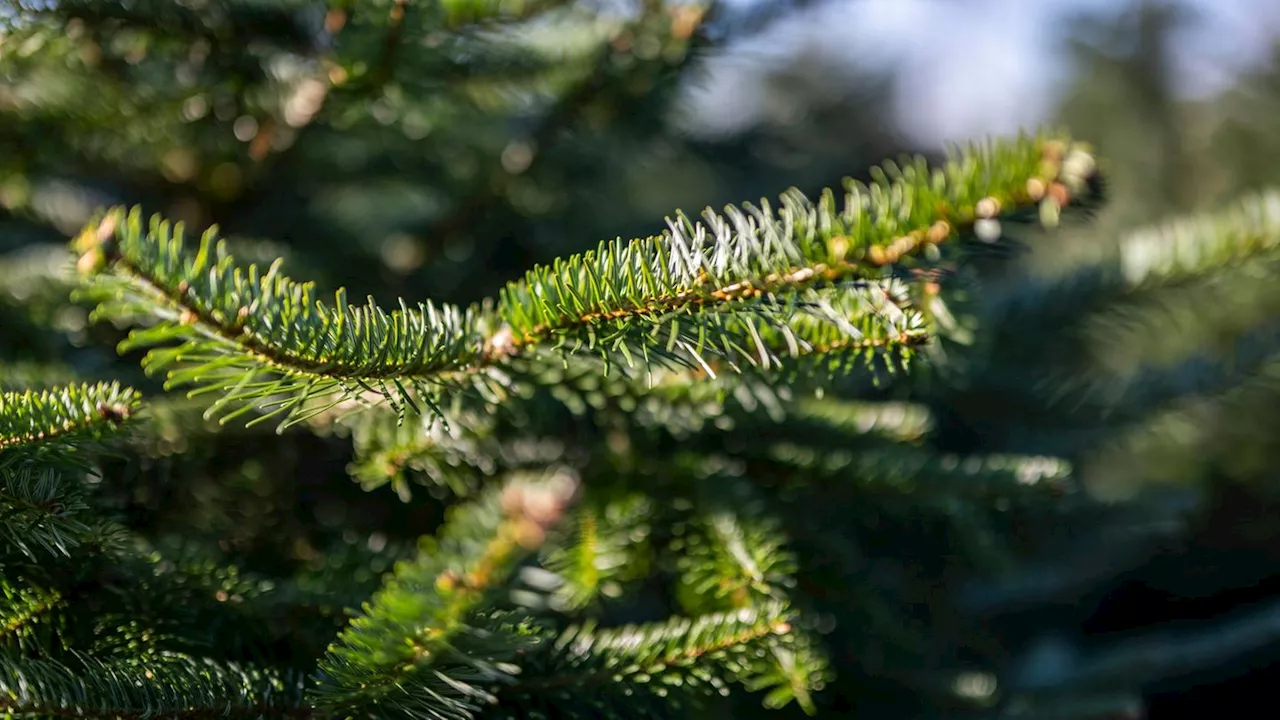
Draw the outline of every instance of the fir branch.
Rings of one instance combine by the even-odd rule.
[[[581,610],[604,598],[620,596],[625,584],[645,577],[653,565],[653,549],[649,541],[656,508],[647,496],[629,493],[594,501],[589,494],[571,516],[558,541],[550,544],[542,565],[561,579],[563,584],[557,589],[558,609],[570,611]]]
[[[28,652],[40,646],[41,631],[50,632],[54,628],[49,615],[64,607],[64,597],[55,589],[48,589],[27,583],[24,579],[19,577],[15,584],[0,578],[0,648],[13,648],[20,652]]]
[[[789,602],[799,565],[783,525],[753,485],[732,477],[717,477],[714,482],[700,484],[701,496],[689,528],[678,535],[671,548],[677,555],[676,565],[680,571],[678,597],[685,611],[694,614]],[[816,712],[811,692],[822,685],[827,676],[827,660],[808,631],[792,627],[786,644],[770,644],[768,651],[756,661],[753,673],[742,679],[749,691],[766,690],[765,707],[777,708],[794,701],[810,716]]]
[[[845,436],[869,434],[900,442],[920,440],[933,428],[934,418],[926,407],[909,403],[852,401],[827,398],[820,400],[807,399],[798,402],[792,413],[802,419],[818,422]]]
[[[107,662],[80,655],[70,664],[0,655],[0,709],[15,716],[94,718],[105,720],[164,717],[173,720],[211,720],[215,718],[254,718],[258,717],[313,718],[313,711],[302,703],[302,680],[232,663],[224,663],[173,653],[161,653],[139,659]]]
[[[495,699],[484,686],[505,681],[510,667],[503,661],[527,641],[516,630],[486,628],[478,614],[490,608],[508,586],[517,564],[544,542],[547,532],[560,518],[575,486],[566,475],[541,485],[516,481],[478,500],[455,509],[438,537],[425,539],[416,559],[399,565],[394,575],[335,642],[320,665],[320,683],[314,694],[318,704],[339,711],[355,709],[371,702],[433,717],[463,718]]]
[[[78,442],[98,439],[115,431],[135,414],[139,406],[139,396],[135,391],[115,383],[72,385],[39,391],[9,392],[0,393],[0,458],[16,451],[32,452],[53,449],[67,451]]]
[[[513,438],[506,437],[492,408],[456,403],[449,408],[449,423],[432,414],[399,415],[376,408],[341,421],[352,430],[355,457],[349,468],[351,474],[365,489],[373,489],[389,483],[403,501],[411,498],[410,481],[430,487],[444,488],[461,497],[474,493],[483,479],[510,472],[548,468],[563,458],[564,443],[557,439],[525,433]]]
[[[790,612],[780,603],[769,603],[729,612],[600,630],[590,625],[574,626],[527,657],[519,681],[502,691],[503,707],[529,714],[535,709],[559,717],[597,717],[619,715],[617,708],[626,706],[625,717],[665,717],[670,711],[673,693],[725,693],[730,682],[760,682],[758,689],[777,686],[768,661],[760,651],[790,646],[794,638]],[[825,670],[819,663],[795,670],[820,687]],[[649,700],[660,700],[660,706],[650,706]]]
[[[757,512],[749,514],[720,510],[700,515],[688,537],[682,537],[673,548],[679,553],[677,565],[681,571],[681,599],[686,610],[692,612],[733,609],[768,600],[786,600],[786,588],[794,584],[796,558],[786,547],[787,539],[776,518]]]
[[[995,300],[993,312],[1007,327],[1059,327],[1085,318],[1125,297],[1202,280],[1207,275],[1253,258],[1274,258],[1280,249],[1280,189],[1270,189],[1246,195],[1220,211],[1192,214],[1139,229],[1121,238],[1112,252],[1063,276],[1021,283]],[[1005,339],[997,334],[991,341],[1000,343]]]
[[[258,408],[269,411],[253,423],[285,412],[282,428],[365,392],[375,392],[396,406],[433,405],[440,387],[473,387],[499,393],[512,357],[550,349],[588,350],[605,357],[667,359],[711,369],[701,355],[707,350],[768,360],[769,344],[750,319],[781,313],[774,340],[794,349],[806,331],[816,333],[809,345],[818,351],[907,352],[925,337],[918,315],[902,313],[903,322],[889,322],[880,311],[840,319],[830,304],[823,322],[807,326],[813,289],[840,283],[889,280],[895,264],[923,254],[974,221],[994,222],[993,217],[1039,202],[1060,203],[1070,196],[1064,167],[1090,170],[1088,153],[1059,141],[1023,139],[972,149],[932,174],[922,163],[900,169],[890,164],[870,187],[851,183],[842,209],[829,191],[814,205],[794,191],[785,195],[777,212],[768,206],[726,209],[727,220],[708,211],[703,225],[680,215],[663,237],[629,243],[616,242],[531,272],[523,282],[507,286],[496,304],[463,309],[426,303],[388,313],[372,303],[353,308],[339,289],[332,308],[314,298],[314,285],[284,278],[277,264],[262,275],[254,265],[242,270],[209,231],[192,258],[185,253],[181,227],[153,218],[145,230],[139,211],[114,210],[85,230],[75,242],[82,270],[99,278],[92,293],[100,302],[94,316],[152,316],[160,322],[133,333],[121,348],[153,347],[143,364],[149,371],[168,367],[170,385],[193,385],[192,393],[222,392],[211,413],[239,404],[224,419]]]
[[[698,668],[698,660],[708,656],[727,652],[749,653],[751,644],[791,632],[791,615],[784,605],[778,603],[689,618],[681,617],[659,623],[598,630],[589,625],[575,626],[562,633],[551,646],[555,650],[550,660],[560,672],[529,671],[507,693],[537,692],[566,687],[581,688],[628,681],[646,684],[664,672]],[[719,685],[708,672],[694,672],[691,679],[715,686]]]
[[[52,468],[26,462],[6,467],[0,466],[0,545],[5,551],[16,550],[29,558],[36,559],[40,553],[68,556],[70,551],[91,528],[76,517],[87,508],[76,484],[70,482]]]
[[[447,17],[448,26],[458,28],[463,26],[503,22],[524,21],[548,10],[565,5],[565,0],[446,0],[438,4],[441,12]]]
[[[1027,493],[1061,496],[1074,490],[1070,463],[1051,457],[1005,455],[962,456],[912,448],[892,448],[854,452],[822,447],[808,447],[791,441],[769,445],[762,453],[769,461],[806,470],[806,482],[837,477],[853,480],[863,487],[926,496],[939,492],[951,497],[996,499],[1014,497]]]
[[[511,329],[510,350],[551,343],[582,332],[579,342],[591,347],[613,343],[638,320],[660,321],[677,314],[733,305],[843,281],[884,279],[892,266],[946,241],[963,227],[1045,202],[1060,203],[1072,196],[1064,181],[1080,184],[1079,175],[1092,175],[1092,159],[1083,148],[1069,147],[1062,141],[1022,137],[1013,142],[972,148],[956,156],[940,171],[931,171],[920,161],[902,168],[888,163],[871,186],[849,181],[843,207],[837,207],[835,195],[827,190],[816,205],[795,190],[784,195],[777,211],[767,204],[726,209],[727,220],[707,210],[700,224],[679,212],[662,237],[625,243],[620,240],[601,244],[597,250],[532,270],[523,281],[506,287],[497,308]],[[679,326],[674,320],[653,333]],[[1064,165],[1073,168],[1070,178],[1064,174]]]
[[[83,270],[94,272],[109,262],[112,273],[90,288],[89,294],[100,302],[94,316],[154,314],[161,322],[147,329],[134,331],[120,349],[182,341],[177,348],[152,349],[143,363],[148,371],[180,363],[193,366],[169,372],[169,384],[196,385],[191,394],[221,390],[223,395],[210,409],[211,414],[232,403],[245,404],[227,418],[259,406],[275,408],[260,419],[287,412],[282,428],[319,411],[307,402],[315,399],[321,411],[366,391],[375,391],[393,402],[414,403],[402,381],[412,384],[427,401],[434,393],[425,383],[446,382],[451,375],[482,366],[481,321],[476,312],[428,303],[387,313],[375,305],[350,306],[344,289],[337,291],[332,309],[314,297],[314,284],[296,282],[280,274],[278,262],[262,275],[255,265],[242,270],[212,231],[205,233],[193,258],[184,254],[183,228],[154,218],[144,232],[140,212],[116,209],[76,239]]]
[[[709,313],[701,323],[697,317],[684,321],[679,332],[695,350],[696,368],[713,377],[725,367],[737,374],[757,370],[777,379],[813,378],[819,370],[846,375],[859,360],[877,380],[881,366],[888,374],[907,366],[917,349],[932,339],[923,315],[911,306],[907,285],[895,279],[854,286],[799,292],[786,303],[765,302],[753,304],[730,313]]]
[[[1118,262],[1121,274],[1130,289],[1202,274],[1212,269],[1230,265],[1251,256],[1280,250],[1280,189],[1272,189],[1247,195],[1222,211],[1185,217],[1139,230],[1125,237],[1120,243]]]

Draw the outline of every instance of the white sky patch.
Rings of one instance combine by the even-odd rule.
[[[1070,68],[1062,54],[1066,19],[1072,14],[1094,10],[1118,12],[1133,4],[1133,0],[828,0],[814,9],[779,22],[767,33],[740,44],[708,66],[705,80],[689,100],[692,114],[700,117],[699,130],[715,134],[749,127],[771,111],[757,77],[763,72],[790,64],[799,56],[808,56],[816,72],[830,73],[833,90],[856,70],[871,71],[894,69],[901,73],[893,108],[903,131],[915,142],[929,144],[1006,133],[1042,122]],[[1273,0],[1191,0],[1197,18],[1176,39],[1175,66],[1183,93],[1200,97],[1228,85],[1240,70],[1260,60],[1280,35],[1280,2]]]

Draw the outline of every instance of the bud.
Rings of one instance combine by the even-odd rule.
[[[1030,178],[1026,184],[1026,191],[1031,200],[1038,201],[1043,198],[1046,191],[1045,183],[1040,178]]]
[[[978,201],[975,210],[977,216],[984,219],[991,218],[997,215],[1000,210],[1000,203],[995,197],[987,197]]]
[[[101,271],[106,266],[106,259],[105,255],[100,248],[94,247],[83,253],[77,261],[76,266],[77,272],[83,276],[87,276],[95,274]]]
[[[459,585],[459,578],[456,572],[452,570],[446,570],[436,577],[435,584],[436,590],[443,593],[451,592],[457,589]]]
[[[1053,182],[1048,189],[1048,196],[1060,207],[1067,205],[1070,199],[1070,193],[1067,187],[1062,182]]]
[[[885,264],[887,257],[886,253],[883,247],[876,245],[871,245],[867,251],[867,256],[871,263],[875,265],[881,265]]]
[[[509,325],[504,324],[497,332],[485,341],[484,348],[484,356],[493,359],[498,359],[514,355],[518,348],[515,342],[513,331]]]
[[[830,238],[830,250],[833,258],[839,261],[844,259],[849,249],[850,245],[848,238],[842,235],[838,235]]]
[[[951,225],[946,220],[941,220],[934,223],[929,229],[926,238],[929,243],[935,244],[939,244],[945,241],[950,235],[952,231]]]
[[[103,402],[99,402],[96,408],[99,416],[115,425],[119,425],[129,418],[130,412],[128,406],[117,404],[110,404]]]

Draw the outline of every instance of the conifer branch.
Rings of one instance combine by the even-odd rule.
[[[427,414],[410,414],[402,416],[375,408],[342,422],[351,427],[355,457],[349,468],[352,475],[367,490],[389,483],[403,501],[411,496],[408,482],[445,487],[460,498],[472,494],[484,478],[518,471],[543,469],[557,464],[563,456],[565,443],[555,438],[524,434],[513,438],[505,437],[491,408],[455,404],[449,408],[449,423],[442,422],[438,416]]]
[[[272,717],[305,719],[313,717],[313,711],[302,703],[302,683],[300,677],[287,677],[233,663],[222,663],[175,653],[161,653],[139,659],[107,662],[80,655],[72,665],[49,660],[23,659],[0,655],[0,710],[19,716],[82,718],[105,720],[129,720],[160,717],[181,720]]]
[[[505,681],[509,668],[503,661],[525,642],[518,631],[484,628],[481,615],[507,586],[518,563],[544,542],[547,532],[560,518],[575,486],[567,476],[562,475],[541,485],[515,481],[477,501],[455,509],[443,530],[433,539],[425,539],[416,559],[400,564],[391,578],[333,645],[321,663],[316,699],[320,705],[340,711],[351,710],[371,701],[441,717],[464,717],[494,699],[484,686]]]
[[[147,371],[183,363],[187,368],[169,371],[169,384],[196,385],[191,394],[219,391],[224,395],[209,409],[212,414],[233,403],[242,405],[224,419],[258,408],[273,408],[262,419],[286,412],[285,427],[369,390],[391,400],[413,405],[415,395],[428,403],[435,392],[426,384],[445,382],[481,367],[480,318],[472,311],[426,303],[387,313],[372,303],[352,307],[340,288],[331,309],[316,297],[313,283],[299,283],[279,273],[279,262],[262,275],[255,265],[242,270],[211,230],[204,235],[193,258],[184,254],[183,228],[154,218],[144,232],[140,211],[116,209],[75,241],[83,270],[92,273],[110,265],[112,274],[95,276],[101,281],[90,287],[87,294],[100,302],[94,314],[127,317],[151,314],[160,323],[132,333],[120,349],[182,341],[180,346],[152,349],[143,363]],[[412,396],[404,383],[419,391]]]
[[[114,432],[136,412],[139,406],[139,396],[135,391],[115,383],[73,385],[38,391],[0,392],[0,457],[11,451],[34,451],[43,448],[67,448],[78,441],[94,440]]]
[[[744,514],[721,510],[699,517],[695,530],[697,536],[681,541],[678,563],[686,608],[692,611],[728,610],[767,600],[786,600],[786,589],[795,582],[796,558],[785,546],[786,538],[776,519],[760,513]]]
[[[822,322],[813,323],[815,290],[853,283],[856,292],[870,292],[878,283],[886,298],[896,263],[913,264],[968,225],[1040,203],[1065,203],[1092,167],[1088,152],[1060,141],[1027,138],[971,149],[932,173],[922,164],[886,167],[869,187],[850,182],[842,208],[829,191],[815,205],[793,190],[775,211],[769,204],[726,209],[726,218],[707,211],[701,224],[679,215],[662,237],[625,243],[616,241],[530,273],[524,281],[508,285],[497,302],[466,309],[428,303],[387,312],[373,304],[353,308],[339,289],[332,308],[315,298],[314,286],[281,276],[278,263],[262,275],[254,265],[242,270],[209,231],[192,257],[185,252],[182,230],[154,217],[145,230],[139,211],[113,210],[75,240],[82,270],[99,278],[89,293],[100,301],[94,316],[153,317],[160,322],[133,333],[121,348],[152,347],[143,367],[169,370],[169,385],[193,385],[192,393],[222,392],[210,413],[236,406],[224,419],[258,408],[268,411],[254,423],[285,412],[282,428],[365,392],[375,392],[398,407],[434,406],[440,388],[500,388],[512,358],[557,350],[631,360],[639,354],[651,365],[664,359],[710,370],[703,352],[725,353],[731,363],[759,358],[767,368],[771,344],[753,320],[775,315],[773,343],[825,353],[894,352],[903,358],[928,337],[918,313],[899,312],[897,322],[850,299],[828,302]],[[842,308],[859,316],[840,318],[838,302],[854,303]]]
[[[31,559],[37,559],[37,552],[68,556],[70,551],[91,528],[77,517],[87,509],[78,487],[50,467],[25,462],[15,466],[0,467],[0,546],[6,551],[14,549]]]
[[[1014,142],[971,148],[955,157],[940,171],[930,171],[921,161],[904,167],[887,164],[870,187],[849,181],[842,208],[829,190],[814,204],[795,190],[784,195],[777,211],[767,203],[726,209],[727,220],[707,210],[700,224],[679,212],[662,237],[639,241],[602,243],[597,250],[532,270],[524,281],[504,289],[497,308],[513,332],[507,346],[514,351],[584,332],[587,346],[606,345],[642,319],[652,322],[709,308],[726,307],[840,282],[878,280],[890,276],[891,267],[939,245],[973,223],[1044,203],[1064,204],[1072,195],[1065,182],[1084,186],[1077,174],[1092,176],[1092,161],[1086,150],[1057,141],[1023,137]],[[675,320],[658,331],[679,325]],[[1064,175],[1064,165],[1076,174]]]
[[[790,632],[790,614],[780,603],[691,618],[676,618],[665,622],[600,630],[584,625],[571,628],[557,638],[555,648],[560,651],[553,660],[563,667],[562,672],[535,675],[531,672],[511,689],[510,693],[543,691],[559,687],[587,687],[607,682],[627,681],[649,683],[654,675],[691,666],[705,656],[733,651],[746,654],[753,643]],[[694,677],[714,686],[719,684],[701,673],[695,673]],[[620,672],[632,675],[620,677]]]
[[[626,705],[625,717],[663,717],[668,705],[649,713],[646,699],[662,699],[675,692],[692,693],[724,692],[727,684],[761,682],[759,689],[776,686],[776,678],[771,676],[768,658],[762,658],[760,651],[788,647],[793,643],[792,615],[783,604],[774,602],[691,618],[676,618],[663,622],[606,629],[585,625],[572,627],[528,657],[518,682],[503,690],[503,703],[523,709],[535,708],[554,712],[557,717],[598,717],[619,714],[614,709]],[[820,685],[824,669],[811,665],[799,672]]]
[[[771,461],[805,469],[809,473],[808,481],[840,477],[855,481],[868,489],[880,489],[926,496],[934,493],[973,498],[992,499],[1015,496],[1028,492],[1060,496],[1073,490],[1070,464],[1057,458],[1032,456],[992,455],[965,457],[912,448],[899,448],[854,452],[808,447],[793,443],[779,443],[769,447],[765,453]]]
[[[690,530],[673,544],[680,573],[679,597],[685,612],[702,613],[789,602],[789,595],[796,582],[798,563],[788,537],[776,515],[768,510],[751,485],[725,478],[712,497],[706,497],[697,505],[710,506],[695,513]],[[755,670],[741,680],[751,691],[768,690],[765,707],[780,707],[794,701],[810,716],[816,712],[811,693],[822,686],[827,677],[827,661],[807,631],[792,627],[786,644],[771,644],[766,654],[756,661]]]
[[[1247,195],[1222,211],[1185,217],[1139,230],[1125,237],[1120,244],[1119,265],[1126,284],[1133,288],[1199,275],[1206,271],[1230,265],[1252,256],[1280,250],[1280,189],[1270,189]]]
[[[1003,316],[1004,323],[1014,327],[1059,325],[1089,317],[1089,311],[1104,308],[1119,298],[1204,279],[1205,275],[1256,258],[1275,258],[1280,250],[1280,189],[1267,189],[1247,195],[1217,212],[1191,214],[1138,229],[1119,239],[1114,252],[1063,277],[1021,284],[1011,293],[998,299],[997,313]]]
[[[22,578],[17,578],[18,586],[0,578],[0,648],[15,648],[20,651],[29,650],[37,644],[34,637],[40,629],[50,629],[49,615],[64,606],[63,597],[56,589],[47,589],[25,583]]]
[[[544,557],[543,566],[560,577],[563,583],[556,591],[562,610],[581,610],[601,598],[615,595],[625,583],[643,577],[652,565],[652,549],[649,539],[655,511],[653,503],[642,494],[625,494],[593,502],[589,495],[573,513],[563,528],[563,536]]]
[[[919,441],[933,426],[934,420],[928,409],[920,405],[896,402],[872,402],[825,399],[821,401],[804,400],[798,403],[792,414],[801,419],[820,423],[846,437],[850,435],[875,435],[899,442]]]

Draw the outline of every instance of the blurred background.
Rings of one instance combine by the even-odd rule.
[[[936,583],[927,599],[987,634],[1014,686],[1052,699],[1017,717],[1191,717],[1269,698],[1280,656],[1280,458],[1275,258],[1265,257],[1143,294],[1091,295],[1064,280],[1114,260],[1121,242],[1138,229],[1213,210],[1280,182],[1280,5],[1267,0],[733,0],[718,4],[456,0],[397,22],[395,0],[346,3],[216,0],[9,2],[0,8],[0,297],[0,385],[18,388],[68,375],[114,377],[156,388],[111,349],[119,329],[89,325],[83,309],[66,302],[65,242],[101,204],[134,202],[200,229],[216,223],[251,260],[286,256],[291,274],[378,297],[474,302],[533,265],[613,237],[655,234],[670,213],[776,195],[792,185],[811,193],[903,152],[938,157],[946,144],[1050,125],[1093,143],[1103,161],[1109,203],[1096,215],[1051,235],[1027,230],[1013,253],[980,264],[987,290],[959,305],[976,339],[949,357],[945,381],[911,389],[937,416],[931,446],[962,453],[1038,453],[1071,459],[1089,496],[1105,504],[1090,519],[1014,529],[998,541],[1024,549],[997,574]],[[346,442],[308,433],[195,435],[175,409],[175,427],[103,492],[140,530],[208,538],[249,568],[309,561],[354,538],[407,539],[439,518],[439,503],[398,504],[339,480],[351,461]],[[873,662],[859,658],[866,676],[837,711],[876,717],[960,717],[914,707],[909,693],[885,690]],[[511,23],[470,23],[470,16],[500,5]],[[981,697],[993,680],[976,672],[960,690]]]

